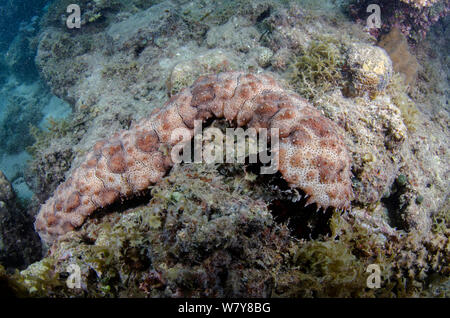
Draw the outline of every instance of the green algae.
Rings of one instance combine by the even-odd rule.
[[[335,39],[325,38],[312,41],[309,46],[303,54],[295,57],[290,68],[289,81],[293,88],[303,96],[307,98],[316,98],[328,90],[333,89],[342,85],[343,77],[341,72],[344,61],[341,50],[340,44]]]

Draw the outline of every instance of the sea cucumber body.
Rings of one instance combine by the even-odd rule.
[[[286,181],[293,187],[300,188],[310,197],[308,203],[316,203],[318,207],[325,208],[331,206],[341,209],[349,208],[352,195],[350,172],[351,160],[335,123],[325,117],[305,100],[296,94],[283,89],[270,76],[233,72],[199,78],[193,85],[174,96],[162,107],[133,125],[129,129],[117,133],[110,139],[97,142],[84,161],[56,190],[54,194],[42,205],[35,222],[35,227],[44,242],[51,243],[64,234],[82,225],[87,217],[97,210],[108,206],[115,202],[138,194],[160,181],[173,165],[169,154],[171,149],[179,141],[171,139],[172,132],[179,127],[193,132],[195,119],[204,121],[210,118],[224,118],[237,127],[269,128],[280,128],[279,170]]]

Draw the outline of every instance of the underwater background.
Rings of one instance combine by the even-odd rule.
[[[234,1],[216,0],[56,0],[50,1],[0,0],[0,290],[6,294],[27,297],[449,297],[449,214],[450,206],[449,109],[449,0],[238,0]],[[176,164],[159,182],[145,190],[122,197],[114,204],[82,218],[73,231],[61,231],[56,241],[47,241],[34,224],[42,205],[50,198],[66,198],[56,189],[66,180],[74,179],[99,140],[108,139],[122,129],[133,131],[135,123],[177,96],[202,76],[236,71],[269,75],[282,87],[298,94],[336,126],[350,157],[352,194],[351,207],[321,207],[306,200],[310,190],[290,188],[280,173],[269,176],[260,175],[256,164]],[[381,288],[369,288],[367,267],[375,263],[381,270]],[[70,28],[67,23],[72,17],[68,5],[77,4],[81,10],[80,28]],[[65,283],[74,264],[80,271],[81,285],[73,289]],[[231,124],[219,117],[208,124],[223,131]],[[45,227],[52,228],[54,221],[45,213]]]

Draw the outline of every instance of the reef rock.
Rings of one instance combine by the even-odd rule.
[[[366,204],[377,202],[388,191],[395,179],[401,166],[401,157],[400,153],[407,139],[407,128],[403,122],[401,112],[392,102],[388,96],[382,95],[372,99],[367,96],[354,99],[344,97],[341,91],[336,90],[318,100],[321,109],[341,127],[344,127],[346,143],[353,157],[352,171],[354,175],[353,186],[356,201]]]
[[[178,63],[174,66],[170,75],[166,83],[170,96],[174,95],[186,87],[192,85],[197,78],[201,76],[213,73],[218,73],[222,71],[230,71],[236,68],[235,66],[238,62],[233,61],[222,51],[218,49],[212,49],[192,59],[185,60]]]
[[[390,81],[393,71],[392,63],[386,51],[381,48],[366,44],[355,44],[350,49],[348,55],[348,64],[352,78],[352,87],[355,93],[360,95],[367,91],[371,94],[375,94],[383,91]]]

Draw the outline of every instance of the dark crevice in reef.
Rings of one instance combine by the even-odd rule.
[[[405,211],[408,204],[405,199],[406,197],[405,195],[408,191],[408,181],[406,175],[399,175],[396,180],[392,185],[389,195],[381,199],[381,201],[387,209],[389,217],[389,225],[398,229],[396,230],[406,230],[407,224],[403,217]]]
[[[266,10],[264,10],[261,14],[260,13],[256,19],[256,22],[259,23],[263,21],[267,18],[270,17],[272,10],[271,6],[268,6]]]
[[[140,56],[141,53],[145,50],[146,46],[147,45],[138,45],[134,50],[134,54],[136,58]]]
[[[269,209],[274,216],[275,221],[282,223],[287,223],[292,235],[297,238],[304,239],[316,239],[321,236],[330,235],[331,233],[329,226],[329,221],[332,215],[332,211],[331,209],[316,211],[317,209],[315,204],[305,207],[306,200],[302,200],[298,202],[294,202],[286,200],[275,200],[269,205]]]

